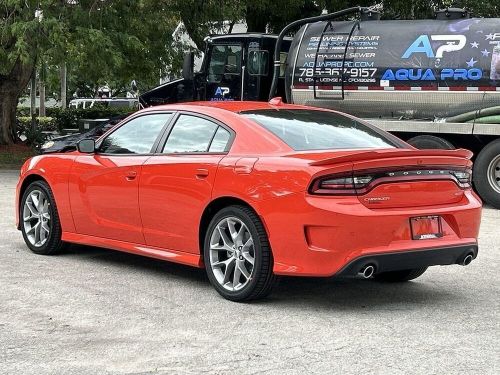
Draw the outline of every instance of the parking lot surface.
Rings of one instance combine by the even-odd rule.
[[[201,373],[232,374],[410,374],[500,374],[500,279],[498,265],[500,253],[500,210],[484,208],[480,239],[479,257],[469,266],[432,267],[420,279],[401,285],[384,284],[363,280],[298,278],[283,278],[267,300],[242,305],[224,300],[213,290],[202,270],[103,249],[72,245],[64,254],[50,257],[35,255],[28,250],[14,224],[14,195],[18,171],[0,171],[0,374],[196,374]]]

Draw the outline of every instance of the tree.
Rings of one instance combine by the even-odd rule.
[[[170,47],[172,32],[178,22],[168,10],[169,1],[161,5],[155,0],[120,1],[102,0],[3,0],[0,10],[0,144],[15,143],[15,114],[19,96],[27,85],[38,59],[42,57],[45,64],[52,67],[66,62],[71,75],[91,85],[103,84],[111,80],[125,87],[133,79],[149,85],[157,81],[161,70],[168,66],[173,58]],[[43,13],[43,18],[40,23],[35,17],[35,12],[38,7]]]
[[[214,32],[219,32],[224,30],[224,22],[234,23],[243,19],[243,5],[241,1],[221,0],[174,0],[170,6],[170,10],[176,13],[183,23],[186,30],[198,49],[202,51],[204,48],[204,38]]]

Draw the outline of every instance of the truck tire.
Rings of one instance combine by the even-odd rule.
[[[454,149],[455,147],[450,142],[445,139],[436,136],[430,135],[420,135],[409,139],[407,142],[408,143],[418,149]]]
[[[476,158],[473,169],[473,180],[475,188],[483,200],[495,208],[500,209],[500,139],[491,142],[484,147]]]

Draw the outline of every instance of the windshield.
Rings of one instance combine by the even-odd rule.
[[[400,146],[396,140],[380,131],[346,116],[339,114],[325,111],[292,109],[276,110],[259,110],[242,112],[241,115],[254,121],[274,134],[293,149],[297,151],[340,149],[383,148],[395,148]]]

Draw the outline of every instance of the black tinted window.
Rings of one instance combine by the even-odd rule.
[[[229,143],[230,138],[230,134],[227,130],[220,126],[219,127],[210,145],[209,152],[222,152],[227,151],[228,141]]]
[[[247,61],[248,73],[251,75],[260,75],[264,76],[268,74],[268,67],[269,63],[268,56],[268,51],[262,50],[253,50],[248,52],[248,63]]]
[[[100,147],[100,152],[111,154],[142,154],[151,152],[152,146],[159,135],[162,129],[169,119],[172,114],[155,114],[136,117],[120,127],[115,131],[105,138]]]
[[[239,75],[241,71],[241,63],[242,47],[239,45],[215,45],[212,50],[208,71],[208,82],[217,83],[221,82],[224,75]]]
[[[332,149],[384,148],[398,147],[397,145],[384,135],[357,121],[345,116],[331,112],[310,110],[261,110],[241,113],[246,117],[253,120],[277,136],[292,148],[298,151]]]
[[[198,117],[187,115],[181,115],[175,124],[171,132],[163,149],[163,153],[192,152],[207,152],[211,141],[218,126],[218,125],[208,120]]]

